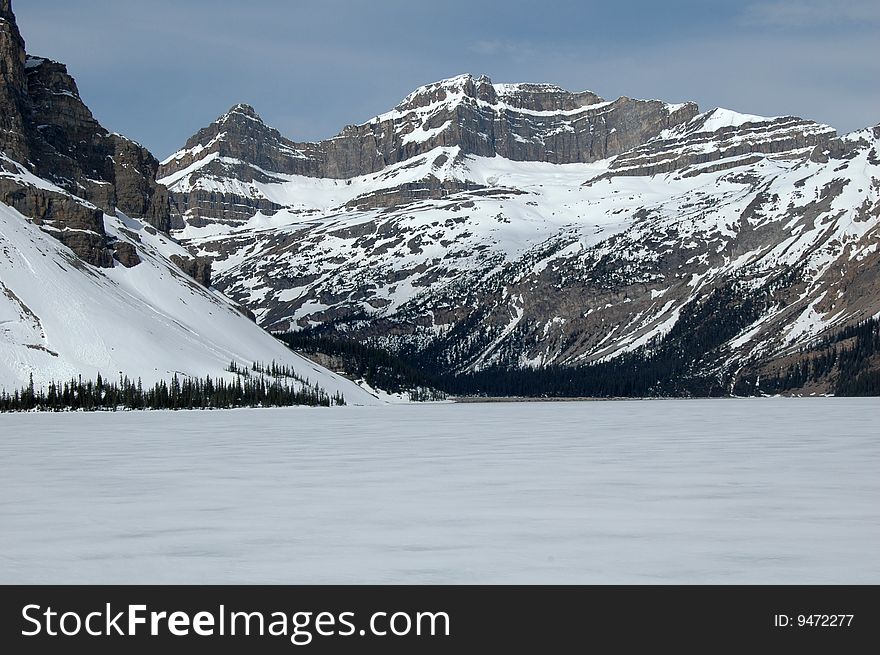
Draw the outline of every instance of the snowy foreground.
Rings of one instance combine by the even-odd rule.
[[[774,399],[770,400],[662,401],[436,405],[202,412],[0,416],[0,583],[880,583],[880,440],[876,426],[880,400]]]

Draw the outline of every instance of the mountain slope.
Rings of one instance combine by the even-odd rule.
[[[19,185],[16,166],[10,166],[9,161],[0,162],[0,202],[13,206],[38,221],[85,260],[97,266],[112,267],[113,256],[103,228],[102,212],[113,214],[117,207],[128,215],[142,218],[159,230],[168,230],[170,217],[167,190],[154,180],[159,164],[148,151],[135,142],[107,131],[97,122],[81,99],[75,82],[63,64],[28,55],[9,0],[1,0],[0,6],[0,151],[35,175],[67,193],[58,193],[39,185]],[[71,203],[69,195],[85,200],[91,211],[84,211],[81,203]]]
[[[282,362],[295,367],[299,374],[332,393],[340,391],[352,402],[363,401],[364,394],[352,384],[291,353],[285,346],[257,327],[222,296],[196,283],[168,262],[168,256],[183,249],[139,221],[125,217],[105,217],[106,232],[135,247],[142,262],[131,268],[119,265],[107,270],[89,266],[10,207],[0,206],[0,366],[0,388],[11,390],[26,385],[31,374],[37,386],[81,375],[91,380],[99,373],[111,381],[122,374],[141,377],[146,384],[169,379],[175,374],[184,377],[233,377],[225,371],[232,360],[248,367],[253,362]]]

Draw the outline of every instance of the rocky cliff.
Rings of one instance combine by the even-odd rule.
[[[88,262],[101,267],[112,266],[113,250],[104,229],[103,213],[113,214],[117,209],[130,216],[144,219],[159,231],[170,229],[170,208],[167,190],[155,181],[159,163],[147,150],[129,139],[108,132],[96,121],[80,97],[76,84],[63,64],[27,55],[9,0],[0,3],[0,149],[5,155],[0,176],[0,200],[15,207],[38,222]],[[27,176],[32,175],[51,184],[34,184]]]

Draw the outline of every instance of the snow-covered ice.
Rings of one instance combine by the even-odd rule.
[[[880,440],[877,433],[878,399],[814,399],[459,404],[173,413],[0,415],[0,583],[880,583]]]

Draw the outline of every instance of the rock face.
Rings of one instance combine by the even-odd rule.
[[[28,151],[24,128],[25,122],[22,112],[27,100],[27,80],[24,72],[26,62],[25,45],[15,22],[10,0],[0,0],[0,148],[16,161],[25,161]]]
[[[224,222],[245,220],[258,211],[270,214],[282,207],[265,197],[200,188],[196,180],[207,178],[236,179],[247,185],[278,182],[281,174],[333,179],[347,179],[374,173],[444,147],[457,147],[459,155],[498,156],[515,161],[535,161],[561,164],[594,162],[627,151],[666,130],[685,123],[699,112],[694,103],[678,105],[622,98],[610,103],[591,92],[572,93],[551,85],[525,84],[493,84],[489,78],[466,75],[419,88],[393,109],[360,126],[347,126],[337,137],[317,143],[296,143],[285,138],[276,130],[264,124],[252,106],[238,105],[188,140],[185,147],[162,163],[159,178],[176,188],[172,200],[177,214],[197,226],[216,220]],[[468,188],[447,186],[430,195],[435,198]],[[424,194],[411,194],[410,199],[424,198]]]
[[[63,64],[27,55],[9,0],[3,0],[0,7],[0,148],[7,158],[25,168],[18,175],[5,166],[4,192],[26,214],[50,226],[55,234],[85,260],[97,266],[111,266],[113,259],[104,231],[102,213],[114,214],[117,208],[129,216],[142,218],[161,231],[170,230],[170,208],[167,190],[155,182],[158,163],[148,151],[132,141],[108,132],[96,121],[81,99],[75,82]],[[100,210],[97,214],[87,207],[92,217],[86,221],[82,210],[72,207],[78,202],[62,198],[66,194],[80,199]],[[27,172],[56,185],[54,189],[38,188],[26,182]],[[11,189],[16,184],[21,185],[18,191]]]
[[[132,243],[125,241],[119,241],[114,244],[114,258],[127,268],[133,268],[141,263],[141,260],[136,248]]]
[[[211,155],[237,160],[269,172],[327,178],[345,179],[376,172],[388,166],[446,146],[459,146],[463,155],[500,156],[516,161],[545,161],[559,164],[597,161],[633,148],[665,130],[686,122],[699,113],[696,104],[671,105],[658,101],[634,100],[624,97],[610,103],[590,92],[573,93],[551,85],[525,84],[493,84],[489,78],[466,75],[422,87],[408,96],[395,109],[363,125],[346,127],[337,137],[317,143],[297,143],[282,137],[278,131],[265,125],[252,107],[238,104],[212,124],[192,137],[183,149],[162,163],[159,177],[168,178]]]
[[[108,247],[108,238],[104,231],[103,212],[95,207],[86,205],[78,199],[66,194],[21,183],[18,176],[6,178],[0,174],[0,202],[14,208],[24,215],[32,218],[34,223],[66,245],[87,262],[100,267],[112,267],[114,258]],[[21,171],[19,167],[5,160],[4,170]]]

